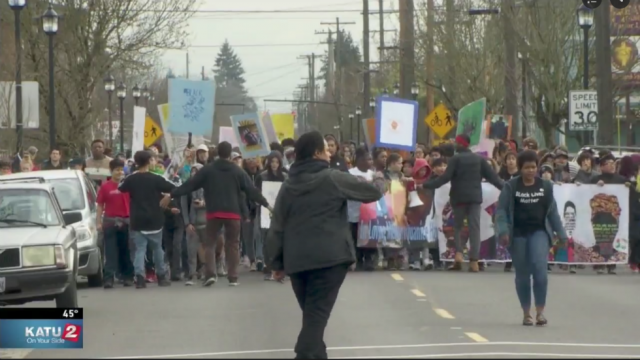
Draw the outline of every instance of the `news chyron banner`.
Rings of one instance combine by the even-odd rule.
[[[83,308],[0,308],[0,349],[83,349]]]

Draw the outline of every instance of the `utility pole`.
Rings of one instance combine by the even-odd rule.
[[[335,64],[334,45],[331,28],[327,32],[321,31],[323,32],[316,31],[315,34],[328,34],[327,42],[321,42],[321,44],[327,44],[328,46],[327,60],[328,68],[328,78],[329,84],[325,85],[331,92],[332,96],[335,97]]]
[[[415,79],[415,50],[414,43],[415,39],[414,18],[414,0],[399,0],[400,20],[400,98],[411,99],[411,86]]]
[[[189,54],[187,50],[186,57],[186,78],[189,79]]]
[[[307,59],[308,63],[308,74],[307,83],[306,87],[308,100],[312,101],[316,101],[316,95],[315,72],[315,60],[317,54],[311,53],[312,54],[299,56],[298,59]],[[307,117],[315,119],[315,105],[312,105],[312,109],[309,109],[310,104],[307,107]],[[307,123],[309,122],[307,119]]]
[[[598,108],[598,129],[596,132],[598,138],[593,144],[614,144],[614,130],[615,128],[613,120],[614,116],[612,91],[613,87],[611,71],[610,16],[610,7],[605,2],[604,6],[600,6],[594,10],[595,39],[596,57],[596,84]],[[627,117],[627,122],[631,119]]]
[[[425,53],[426,67],[426,84],[425,88],[426,92],[426,104],[427,114],[430,114],[433,110],[435,106],[434,101],[434,89],[430,84],[435,84],[434,79],[434,48],[435,42],[434,38],[435,28],[435,9],[434,0],[427,0],[427,48]],[[429,144],[433,144],[434,135],[428,126],[426,126],[429,139]],[[418,122],[423,124],[425,122]]]
[[[364,120],[370,117],[369,99],[371,96],[370,62],[370,53],[369,42],[370,38],[369,17],[369,7],[368,0],[363,0],[363,59],[364,63],[363,82],[363,100],[361,108]],[[357,140],[361,139],[362,126],[360,122],[356,124],[357,134]],[[357,120],[361,120],[359,116]],[[357,145],[360,146],[359,142]]]
[[[517,91],[518,87],[517,74],[517,50],[516,46],[515,31],[511,20],[514,13],[514,0],[502,0],[502,8],[500,12],[503,24],[503,35],[505,46],[504,60],[505,68],[504,86],[505,88],[505,115],[512,116],[512,129],[511,133],[514,138],[520,134],[519,130],[519,126],[527,126],[524,122],[524,117],[520,117],[520,112],[518,106],[518,95]]]
[[[385,42],[384,35],[385,31],[384,26],[384,0],[378,0],[379,10],[379,42],[380,40],[379,49],[379,61],[382,61],[384,58]],[[366,14],[369,11],[365,11]]]
[[[342,112],[340,108],[337,104],[342,102],[343,75],[343,65],[341,59],[341,53],[342,43],[344,36],[340,27],[342,25],[354,25],[356,22],[341,22],[338,16],[335,22],[321,22],[321,25],[336,25],[336,40],[333,49],[336,72],[335,70],[336,76],[334,87],[334,99],[340,128],[342,125]],[[341,127],[341,135],[343,134],[343,130]],[[329,29],[329,35],[332,33]],[[329,59],[329,63],[331,63],[331,59]],[[330,45],[331,48],[332,41]],[[331,52],[329,54],[331,57]]]
[[[206,79],[205,74],[205,68],[206,67],[202,66],[201,71],[201,79],[204,81]]]

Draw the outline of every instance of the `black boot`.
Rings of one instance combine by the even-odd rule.
[[[137,289],[141,289],[146,288],[146,280],[144,276],[140,275],[136,275],[135,280],[136,287]]]

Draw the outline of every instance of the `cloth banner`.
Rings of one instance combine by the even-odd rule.
[[[486,130],[484,125],[486,112],[486,98],[482,98],[466,105],[458,111],[458,119],[456,135],[466,134],[470,139],[470,146],[474,147],[479,144],[481,139],[486,137]]]
[[[410,207],[407,189],[411,190],[416,187],[412,182],[404,183],[400,181],[387,181],[379,177],[374,180],[374,184],[383,191],[384,195],[378,202],[360,205],[360,217],[357,243],[358,247],[369,248],[424,248],[428,242],[435,242],[435,237],[429,239],[430,227],[427,220],[432,206],[432,200],[428,192],[420,188],[417,193],[423,205]]]
[[[132,143],[131,148],[132,152],[132,156],[138,151],[144,150],[144,137],[146,117],[146,108],[138,106],[134,106],[134,115],[132,137]]]
[[[211,81],[178,79],[169,79],[169,117],[168,130],[175,133],[209,136],[212,132],[215,106],[215,82]]]
[[[584,185],[564,184],[554,186],[554,196],[568,239],[566,246],[559,244],[557,238],[553,238],[553,246],[550,250],[549,259],[550,263],[595,265],[626,264],[629,251],[629,189],[622,185]],[[494,216],[500,191],[488,183],[483,183],[483,199],[480,226],[481,243],[479,260],[490,262],[503,262],[511,260],[509,251],[498,242],[494,226]],[[436,190],[434,197],[435,217],[438,234],[441,261],[453,261],[455,254],[452,210],[449,201],[450,184],[447,184]],[[464,238],[468,238],[468,230],[465,223],[460,235]],[[467,259],[468,241],[464,250],[465,261]]]
[[[263,181],[262,186],[262,193],[265,198],[271,207],[275,207],[276,198],[282,186],[282,182]],[[260,220],[261,228],[266,229],[270,228],[271,222],[271,214],[269,210],[265,207],[261,207]]]

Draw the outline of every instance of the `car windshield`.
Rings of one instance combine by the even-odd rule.
[[[55,226],[60,225],[60,220],[48,192],[43,190],[33,189],[4,189],[0,191],[0,228],[34,226]]]
[[[47,179],[47,182],[53,186],[54,192],[63,211],[77,211],[85,208],[85,195],[81,184],[78,178],[61,178],[59,179]]]

